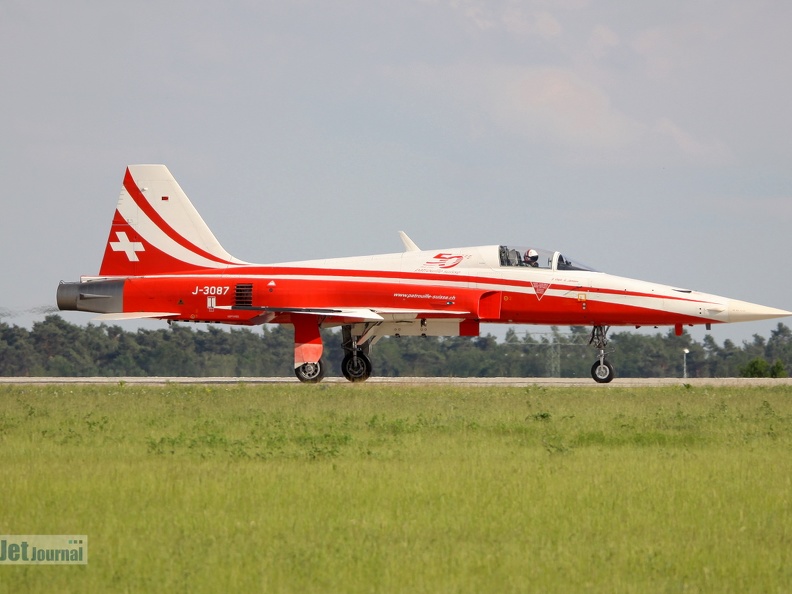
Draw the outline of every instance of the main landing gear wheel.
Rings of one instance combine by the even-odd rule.
[[[602,361],[595,361],[591,369],[591,374],[594,380],[599,383],[608,383],[612,381],[614,377],[614,370],[612,366],[608,361],[603,359]]]
[[[324,378],[324,365],[321,360],[314,363],[306,363],[294,369],[296,376],[301,382],[308,383],[318,383]]]
[[[359,352],[355,354],[349,354],[345,356],[342,362],[341,368],[343,376],[348,380],[352,382],[361,382],[366,380],[370,377],[372,370],[372,366],[370,358]]]

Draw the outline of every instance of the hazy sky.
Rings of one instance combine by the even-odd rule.
[[[57,282],[97,273],[126,164],[166,163],[226,249],[238,258],[261,263],[400,251],[400,228],[424,249],[501,243],[550,247],[607,272],[680,286],[792,310],[790,262],[792,211],[792,3],[782,1],[406,0],[129,2],[5,0],[0,3],[0,175],[3,211],[0,221],[3,295],[0,305],[2,321],[27,325],[44,314],[22,312],[54,305]],[[779,320],[712,328],[717,342],[769,335]],[[92,315],[71,313],[64,318],[86,323]]]

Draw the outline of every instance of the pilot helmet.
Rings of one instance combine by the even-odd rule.
[[[536,263],[538,260],[538,252],[533,249],[529,249],[525,252],[524,259],[526,263]]]

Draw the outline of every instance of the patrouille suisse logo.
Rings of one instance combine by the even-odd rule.
[[[535,282],[530,283],[533,287],[538,300],[541,300],[544,295],[551,285],[549,283]]]
[[[424,266],[430,267],[436,267],[446,269],[455,267],[463,261],[464,257],[463,255],[456,255],[444,253],[439,253],[433,258],[425,263]]]

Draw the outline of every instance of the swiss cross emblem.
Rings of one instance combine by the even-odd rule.
[[[551,285],[549,283],[533,282],[531,284],[534,290],[538,300],[541,300],[544,295],[548,289]]]
[[[137,252],[145,251],[143,244],[140,242],[134,242],[129,240],[126,232],[116,232],[116,237],[118,241],[109,243],[112,250],[117,252],[120,251],[125,253],[130,262],[138,262],[139,260]]]

